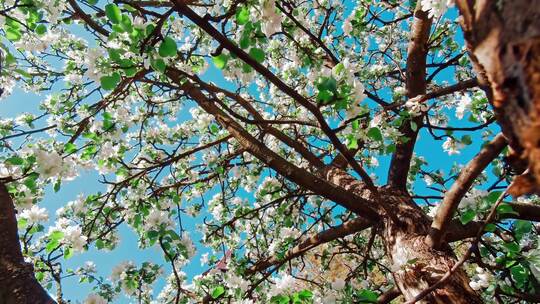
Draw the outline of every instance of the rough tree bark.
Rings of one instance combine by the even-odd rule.
[[[396,284],[407,301],[411,300],[425,289],[439,281],[453,266],[457,259],[448,245],[436,250],[432,248],[425,241],[431,222],[410,197],[406,189],[407,179],[418,131],[411,128],[408,122],[399,130],[410,139],[406,142],[397,145],[389,170],[388,187],[382,191],[384,200],[391,203],[393,209],[400,219],[398,223],[386,219],[382,236],[389,257],[393,264],[393,274]],[[414,13],[407,56],[406,85],[408,98],[414,98],[426,94],[427,83],[426,74],[426,58],[429,47],[428,43],[432,22],[419,1]],[[458,269],[442,287],[429,294],[422,302],[427,303],[482,303],[481,297],[469,287],[469,278],[463,270]],[[423,119],[422,115],[412,119],[413,123],[420,124]]]
[[[515,151],[517,167],[528,167],[529,171],[516,179],[510,193],[517,195],[536,192],[540,192],[540,6],[540,0],[511,0],[502,1],[480,0],[457,0],[457,4],[461,15],[461,22],[470,56],[481,83],[490,87],[489,96],[499,123],[510,145]]]
[[[393,264],[392,269],[396,284],[407,301],[414,299],[418,294],[436,283],[456,264],[457,260],[450,247],[446,245],[439,249],[433,249],[425,241],[430,227],[431,221],[409,196],[408,194],[399,190],[385,189],[383,199],[392,203],[401,222],[395,223],[386,220],[383,238],[388,255]],[[469,278],[463,269],[458,269],[446,283],[418,303],[482,303],[481,297],[469,286]]]
[[[19,240],[14,206],[11,198],[4,184],[0,181],[0,304],[53,304],[55,303],[35,278],[32,265],[24,261]]]

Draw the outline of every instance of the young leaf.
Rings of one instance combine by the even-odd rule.
[[[105,12],[108,19],[114,24],[119,24],[122,19],[122,15],[120,10],[118,6],[114,4],[107,4],[105,7]]]
[[[249,51],[249,55],[258,62],[261,63],[264,61],[265,57],[265,52],[259,48],[251,48]]]
[[[218,286],[212,290],[211,295],[213,299],[217,299],[219,297],[223,294],[224,294],[225,290],[223,286]]]
[[[476,214],[475,214],[474,210],[468,209],[470,210],[467,210],[460,216],[460,220],[463,225],[464,225],[468,223],[473,220]]]
[[[236,16],[236,20],[237,24],[242,25],[246,24],[249,20],[249,11],[246,7],[242,7],[241,9],[237,11]]]
[[[158,52],[161,57],[172,57],[176,56],[177,52],[177,46],[175,40],[169,37],[166,37],[162,42],[159,48]]]
[[[228,60],[228,56],[224,54],[220,54],[220,55],[212,57],[212,60],[215,66],[219,69],[223,69],[226,65]]]
[[[112,90],[117,86],[120,81],[120,75],[116,72],[115,71],[112,75],[108,76],[104,76],[100,78],[101,87],[105,90]]]
[[[35,30],[34,30],[36,34],[41,35],[45,34],[45,33],[47,30],[46,26],[44,24],[40,24],[36,26]]]
[[[24,162],[25,161],[21,158],[16,156],[14,156],[5,160],[5,163],[12,165],[22,165]]]
[[[367,135],[372,139],[376,141],[383,141],[383,137],[381,131],[377,127],[373,127],[369,129]]]
[[[365,289],[358,293],[357,292],[358,297],[361,302],[376,303],[377,303],[378,295],[378,294],[370,290]]]

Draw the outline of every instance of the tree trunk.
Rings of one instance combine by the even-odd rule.
[[[540,193],[540,0],[511,0],[503,1],[481,0],[456,0],[461,16],[461,21],[470,56],[481,83],[490,87],[489,96],[495,111],[497,119],[510,145],[516,152],[516,163],[522,168],[528,167],[529,171],[526,175],[517,178],[510,192],[515,195],[530,193]]]
[[[388,255],[393,264],[392,269],[396,284],[407,301],[414,299],[421,292],[437,282],[454,266],[457,261],[455,256],[449,246],[436,251],[425,243],[430,221],[408,195],[400,191],[393,191],[389,189],[383,189],[383,199],[393,204],[401,223],[394,223],[389,220],[385,221],[384,231],[382,235]],[[469,285],[469,279],[464,270],[458,269],[442,286],[424,298],[420,303],[483,303],[480,297]]]
[[[11,198],[4,184],[0,181],[0,304],[51,304],[55,303],[35,278],[32,264],[25,263],[22,253],[17,230],[17,221],[15,215],[16,212]]]

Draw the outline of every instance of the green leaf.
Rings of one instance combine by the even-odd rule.
[[[476,215],[476,214],[473,209],[469,209],[467,210],[461,214],[460,219],[461,223],[464,225],[472,221]]]
[[[251,48],[249,51],[249,55],[258,62],[261,63],[265,60],[265,53],[262,49],[258,48]]]
[[[249,21],[249,11],[246,7],[242,7],[241,9],[236,12],[236,23],[240,25],[244,25],[245,24]]]
[[[28,222],[27,224],[27,219],[23,218],[20,218],[19,220],[18,218],[17,225],[19,229],[23,229],[27,226]]]
[[[378,294],[370,290],[365,289],[358,293],[356,294],[361,302],[373,303],[377,303],[378,295]]]
[[[61,186],[61,181],[60,179],[56,181],[53,187],[53,189],[55,193],[59,191]]]
[[[170,38],[171,37],[166,37],[162,42],[159,47],[159,48],[158,52],[161,57],[172,57],[176,56],[177,52],[177,45],[174,39]]]
[[[317,101],[325,104],[330,102],[333,99],[334,95],[331,91],[325,90],[321,90],[317,95]]]
[[[35,275],[36,279],[40,282],[43,281],[43,280],[45,276],[46,275],[42,272],[36,272]]]
[[[40,24],[36,26],[35,30],[34,30],[36,34],[41,35],[45,34],[47,30],[46,26],[44,24]]]
[[[105,10],[107,18],[114,24],[119,24],[122,19],[122,15],[120,10],[118,6],[114,4],[108,4],[105,6]]]
[[[166,67],[166,66],[165,62],[161,59],[156,59],[158,60],[153,60],[151,63],[151,65],[153,68],[155,70],[163,73],[165,71]]]
[[[121,56],[119,50],[113,49],[112,48],[108,50],[109,58],[115,62],[120,62],[121,60]]]
[[[36,187],[36,181],[39,176],[39,174],[37,173],[32,173],[25,179],[23,183],[29,188],[31,189],[35,189]]]
[[[21,165],[25,162],[24,161],[22,158],[15,156],[14,156],[5,160],[5,163],[12,165],[17,165],[15,166]]]
[[[515,242],[510,242],[508,243],[504,243],[503,246],[509,251],[507,252],[518,253],[520,250],[520,245]]]
[[[520,214],[513,210],[512,206],[510,204],[506,204],[500,204],[497,208],[498,215],[499,214],[514,214],[516,215]]]
[[[381,131],[377,127],[373,127],[369,129],[367,133],[368,137],[376,141],[383,141],[383,137]]]
[[[214,56],[213,55],[212,60],[215,66],[219,69],[223,69],[226,65],[228,60],[228,56],[224,54],[219,54],[218,56]]]
[[[313,294],[310,290],[303,290],[297,293],[299,298],[302,300],[307,300],[312,298]]]
[[[519,264],[514,266],[513,266],[510,270],[512,278],[516,283],[517,287],[520,288],[524,286],[527,281],[528,277],[528,270],[521,265]]]
[[[317,89],[320,91],[325,91],[336,92],[337,90],[337,82],[334,78],[330,77],[320,77],[317,82],[316,85]]]
[[[253,71],[253,70],[250,65],[249,65],[245,63],[242,66],[242,71],[245,73],[249,73]]]
[[[291,299],[290,298],[289,296],[285,295],[278,295],[271,298],[271,303],[282,304],[289,304]]]
[[[70,259],[73,255],[73,250],[69,247],[68,247],[64,249],[64,259]]]
[[[66,143],[64,147],[64,152],[68,154],[70,154],[76,152],[77,148],[75,144],[71,143]]]
[[[492,203],[492,204],[496,202],[502,193],[501,191],[492,191],[487,197],[488,202]]]
[[[250,40],[250,36],[245,34],[243,34],[240,39],[239,44],[240,42],[240,47],[243,49],[245,49],[249,47],[251,41]]]
[[[349,134],[347,137],[347,148],[352,149],[357,149],[358,147],[358,141],[353,134]]]
[[[159,234],[158,232],[154,230],[151,230],[146,233],[148,238],[157,238]]]
[[[212,290],[211,295],[213,299],[216,299],[226,292],[223,286],[219,286],[217,287],[216,287]]]
[[[463,137],[462,135],[461,142],[466,145],[471,145],[472,143],[472,139],[470,135],[464,135]]]
[[[45,249],[47,253],[51,253],[54,250],[59,246],[59,241],[51,241],[53,240],[49,241],[45,247]]]
[[[58,241],[64,237],[64,233],[61,231],[54,231],[49,235],[49,239],[52,241]]]
[[[494,232],[496,229],[497,228],[496,225],[490,223],[486,225],[484,229],[484,231],[489,232]]]
[[[410,122],[411,130],[416,132],[418,128],[417,124],[413,121]]]
[[[101,87],[105,90],[113,90],[117,86],[121,79],[120,78],[120,74],[116,72],[109,76],[104,76],[100,78]]]
[[[120,22],[120,25],[125,32],[130,33],[133,31],[133,28],[131,20],[128,16],[124,14],[123,16],[122,14],[122,18]]]
[[[520,220],[516,220],[514,223],[514,233],[517,239],[521,239],[524,234],[529,233],[532,229],[532,224],[530,221]]]
[[[22,35],[21,36],[20,30],[16,28],[9,27],[5,30],[6,34],[6,37],[8,40],[16,42],[16,41],[20,40]]]

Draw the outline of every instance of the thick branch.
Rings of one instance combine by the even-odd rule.
[[[374,223],[362,218],[355,218],[340,225],[323,231],[306,239],[296,246],[288,251],[282,259],[274,256],[257,263],[246,272],[249,274],[259,272],[274,265],[286,262],[302,255],[306,252],[318,246],[361,231],[370,227]]]
[[[186,3],[180,0],[174,0],[175,8],[177,12],[183,15],[190,20],[200,28],[214,38],[224,48],[235,55],[262,75],[284,93],[293,99],[312,113],[319,124],[321,129],[338,151],[343,155],[355,172],[359,174],[366,184],[372,191],[376,191],[376,188],[366,171],[361,167],[329,126],[322,114],[316,106],[306,98],[300,94],[294,89],[286,84],[274,74],[231,41],[210,24],[206,20],[190,9]]]
[[[396,298],[401,295],[401,291],[397,287],[393,287],[379,296],[377,300],[377,303],[380,304],[385,304],[390,303]]]
[[[92,17],[85,13],[82,9],[78,4],[76,0],[68,0],[69,4],[70,4],[74,11],[76,16],[82,19],[89,27],[93,29],[97,32],[105,36],[109,36],[109,32],[103,28],[96,22],[92,18]]]
[[[442,202],[438,208],[437,212],[431,226],[430,233],[427,239],[427,243],[434,248],[439,248],[444,238],[445,231],[459,204],[477,177],[502,151],[508,143],[502,134],[498,134],[495,138],[482,149],[466,166],[462,171],[450,189],[446,193]]]
[[[5,185],[0,182],[0,303],[13,304],[50,304],[55,303],[38,282],[35,277],[32,265],[25,262],[22,253],[19,240],[15,208]]]
[[[428,50],[428,41],[432,20],[422,8],[420,1],[417,4],[414,15],[414,20],[411,29],[411,39],[408,50],[406,73],[407,77],[406,84],[408,98],[413,98],[426,93],[426,57]],[[406,120],[399,130],[408,138],[407,142],[397,144],[395,153],[393,154],[388,175],[388,185],[398,188],[401,190],[406,190],[407,177],[410,167],[411,160],[418,133],[419,128],[413,129],[410,122],[415,122],[417,126],[421,126],[422,116],[418,116],[411,121]]]
[[[363,198],[353,194],[307,171],[292,164],[270,149],[264,144],[251,135],[223,111],[217,107],[215,103],[204,95],[200,89],[190,82],[187,82],[181,87],[196,103],[208,113],[214,116],[216,120],[223,128],[227,129],[232,136],[234,136],[241,146],[268,166],[283,176],[303,187],[337,203],[360,216],[373,220],[377,220],[379,216],[371,207],[371,202]],[[176,83],[180,83],[180,72],[169,69],[166,74]]]
[[[506,213],[499,215],[499,220],[509,219],[510,220],[525,220],[537,222],[540,222],[540,205],[536,205],[524,203],[513,203],[509,204],[514,212],[512,213]],[[476,232],[484,223],[480,221],[476,221],[463,225],[457,220],[452,220],[451,227],[448,227],[445,237],[445,241],[452,242],[463,240],[469,238],[474,237]]]

